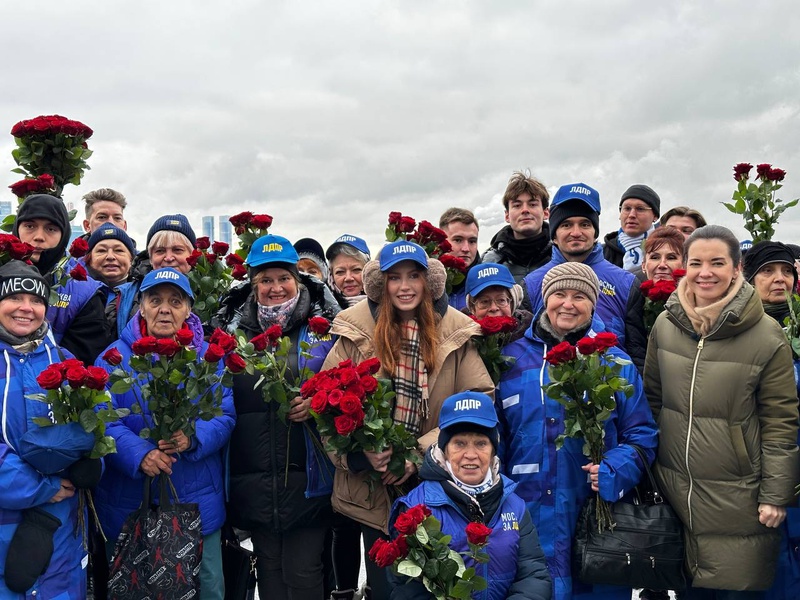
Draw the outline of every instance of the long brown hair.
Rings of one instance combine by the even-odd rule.
[[[388,294],[388,277],[384,272],[383,292],[379,306],[373,341],[376,355],[386,373],[390,375],[394,374],[399,361],[402,348],[399,342],[403,339],[401,326],[402,321]],[[419,330],[420,353],[429,374],[436,369],[436,356],[439,344],[437,328],[441,319],[434,309],[426,271],[423,281],[423,288],[422,301],[416,309],[416,318]]]

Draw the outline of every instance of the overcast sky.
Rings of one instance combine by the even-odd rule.
[[[450,205],[473,209],[480,218],[482,248],[504,222],[500,197],[513,170],[528,169],[553,192],[563,183],[584,182],[599,190],[604,208],[601,219],[602,234],[617,228],[619,196],[632,183],[647,183],[661,195],[663,210],[685,203],[744,237],[740,218],[722,208],[735,187],[731,167],[738,162],[768,162],[789,172],[780,196],[786,200],[800,196],[800,13],[794,1],[663,2],[542,0],[533,2],[413,1],[266,2],[262,0],[101,2],[85,0],[50,1],[4,2],[0,12],[0,67],[5,91],[0,97],[0,131],[8,132],[16,121],[55,112],[93,127],[91,168],[80,187],[66,186],[65,201],[75,201],[95,187],[113,187],[128,196],[128,226],[141,243],[154,218],[171,211],[187,214],[199,231],[201,216],[250,210],[274,216],[273,232],[292,239],[313,235],[325,246],[344,232],[365,236],[375,251],[382,241],[387,215],[392,210],[434,222]],[[0,186],[14,183],[11,134],[0,134]],[[800,209],[788,211],[777,231],[783,241],[800,241]]]

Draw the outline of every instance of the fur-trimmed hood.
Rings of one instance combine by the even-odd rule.
[[[384,286],[384,274],[380,269],[380,265],[378,260],[371,260],[365,264],[362,273],[362,280],[367,297],[375,303],[380,303],[382,297]],[[441,262],[436,259],[428,258],[428,268],[425,272],[429,288],[433,299],[437,300],[445,294],[445,286],[447,279],[447,273]]]

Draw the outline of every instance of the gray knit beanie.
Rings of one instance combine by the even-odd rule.
[[[542,294],[545,306],[550,295],[555,291],[567,289],[577,290],[586,294],[596,306],[599,292],[599,281],[593,270],[585,264],[577,262],[565,262],[550,269],[545,275],[542,282]]]

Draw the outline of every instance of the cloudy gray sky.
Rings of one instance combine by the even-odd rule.
[[[311,234],[325,246],[344,231],[364,236],[375,249],[382,240],[389,210],[436,222],[443,209],[455,205],[473,209],[482,221],[482,247],[502,224],[501,194],[512,171],[527,168],[554,192],[560,184],[582,181],[598,189],[603,200],[602,230],[615,229],[619,196],[630,183],[647,183],[660,193],[663,209],[686,203],[744,236],[741,220],[720,206],[733,192],[732,165],[738,162],[769,162],[789,172],[780,198],[800,197],[800,11],[794,2],[696,1],[669,2],[542,0],[534,2],[412,1],[267,2],[263,0],[99,2],[86,0],[50,2],[28,0],[0,7],[0,69],[6,89],[0,98],[1,132],[19,120],[53,112],[85,122],[96,131],[89,144],[95,153],[81,187],[67,186],[64,199],[75,201],[95,187],[114,187],[129,197],[128,226],[140,241],[155,218],[167,212],[185,212],[199,229],[201,215],[253,210],[274,216],[273,232],[295,239]],[[0,186],[14,182],[11,135],[0,134]],[[787,213],[777,231],[781,239],[800,242],[800,207]]]

